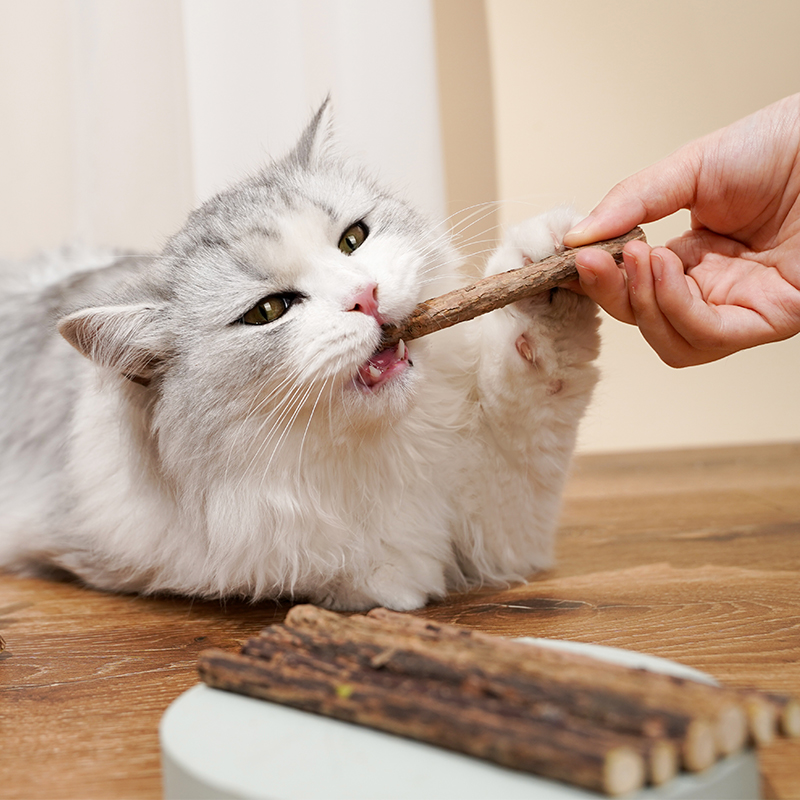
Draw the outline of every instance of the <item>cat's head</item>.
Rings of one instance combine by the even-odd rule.
[[[96,278],[91,302],[62,318],[58,329],[71,344],[104,367],[142,385],[135,390],[154,394],[172,416],[191,416],[197,425],[212,426],[219,420],[253,415],[303,426],[315,407],[354,421],[401,414],[413,400],[416,368],[414,346],[381,350],[381,324],[401,322],[427,293],[425,287],[440,268],[455,269],[448,239],[404,203],[335,151],[329,102],[318,110],[293,151],[256,175],[215,196],[191,214],[185,226],[146,269],[109,271],[109,287]]]

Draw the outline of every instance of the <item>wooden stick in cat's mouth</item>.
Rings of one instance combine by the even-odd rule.
[[[470,285],[420,303],[402,325],[383,325],[384,337],[382,347],[387,348],[396,345],[401,338],[406,341],[415,339],[461,322],[466,321],[524,298],[547,291],[576,278],[575,255],[587,247],[598,247],[610,253],[617,263],[621,263],[623,246],[628,242],[634,240],[646,241],[644,232],[638,227],[620,237],[565,251],[518,269],[489,276]]]

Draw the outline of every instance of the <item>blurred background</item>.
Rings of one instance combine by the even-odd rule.
[[[793,0],[675,0],[662,4],[627,0],[225,0],[0,0],[0,257],[19,257],[72,241],[148,250],[158,248],[199,201],[288,148],[320,101],[331,92],[346,148],[430,215],[451,218],[473,253],[507,225],[565,200],[587,212],[614,183],[691,140],[800,89],[800,4]],[[711,365],[675,371],[662,364],[634,329],[604,318],[601,385],[581,431],[580,451],[593,452],[800,440],[800,338],[741,353]],[[647,226],[648,241],[661,243],[686,228],[688,214]]]

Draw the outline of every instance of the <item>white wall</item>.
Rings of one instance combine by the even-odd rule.
[[[499,194],[505,224],[566,199],[587,212],[614,183],[697,137],[800,89],[800,4],[793,0],[673,0],[668,3],[644,3],[637,0],[560,0],[486,0],[493,65]],[[800,439],[800,338],[744,352],[710,365],[675,371],[662,364],[634,329],[607,318],[603,326],[602,381],[582,433],[581,448],[586,451],[617,450]],[[687,217],[685,213],[647,227],[648,240],[657,244],[685,230]]]

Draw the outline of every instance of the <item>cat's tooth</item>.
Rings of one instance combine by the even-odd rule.
[[[406,353],[406,347],[404,342],[401,338],[398,342],[397,347],[396,353],[398,360],[404,360]]]
[[[373,365],[369,365],[369,373],[372,378],[376,379],[380,378],[382,374],[380,370]]]

